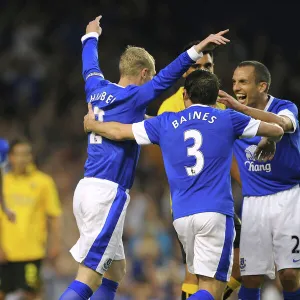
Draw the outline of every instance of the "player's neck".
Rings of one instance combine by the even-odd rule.
[[[260,99],[252,104],[253,105],[249,105],[249,106],[260,110],[264,110],[267,105],[267,104],[269,100],[269,97],[270,96],[266,95],[261,99]]]
[[[139,80],[138,81],[137,77],[127,76],[123,76],[125,77],[121,77],[118,83],[118,85],[125,87],[129,85],[140,85]]]

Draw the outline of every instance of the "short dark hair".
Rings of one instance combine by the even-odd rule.
[[[266,91],[267,93],[269,89],[271,84],[271,75],[268,69],[263,63],[256,61],[243,61],[237,66],[240,67],[250,66],[254,67],[255,77],[255,79],[256,83],[265,82],[267,83],[267,87]]]
[[[30,141],[27,138],[23,137],[19,137],[17,138],[16,138],[10,141],[9,146],[9,152],[7,153],[11,154],[16,146],[20,145],[21,144],[26,144],[31,145]]]
[[[189,49],[193,46],[196,45],[202,41],[198,40],[194,40],[196,41],[192,41],[185,45],[183,49],[183,52],[187,51]],[[212,58],[212,59],[214,58],[213,53],[212,51],[203,51],[204,56],[205,54],[209,54]]]
[[[184,87],[190,99],[194,103],[198,103],[208,105],[214,105],[217,99],[220,86],[220,84],[217,76],[208,71],[204,70],[196,70],[189,74],[186,78],[185,82]]]

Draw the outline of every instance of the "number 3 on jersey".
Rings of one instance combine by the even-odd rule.
[[[204,165],[204,158],[203,153],[199,150],[202,145],[203,141],[202,134],[197,130],[188,130],[184,132],[184,141],[188,140],[189,139],[194,139],[194,143],[192,147],[187,147],[187,156],[194,156],[196,160],[196,164],[195,165],[191,167],[185,166],[186,171],[189,177],[190,176],[195,176],[199,174],[202,170]]]
[[[101,144],[102,142],[102,138],[101,136],[96,134],[92,132],[90,135],[90,144]],[[93,111],[95,115],[96,116],[97,116],[98,121],[103,122],[104,111],[100,109],[101,108],[95,106]]]

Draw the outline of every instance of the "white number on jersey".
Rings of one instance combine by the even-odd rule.
[[[90,135],[90,144],[101,144],[102,142],[102,138],[101,136],[96,134],[92,132]],[[95,115],[96,116],[98,117],[98,121],[103,122],[104,111],[100,109],[101,108],[95,106],[93,111]]]
[[[194,145],[190,147],[187,147],[187,156],[194,156],[196,160],[196,164],[194,166],[190,167],[185,166],[186,171],[189,177],[190,176],[195,176],[199,174],[202,170],[204,165],[204,158],[203,153],[199,150],[203,142],[202,134],[197,130],[188,130],[184,132],[184,141],[185,141],[189,139],[194,139]]]

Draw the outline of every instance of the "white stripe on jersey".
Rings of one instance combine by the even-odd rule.
[[[240,138],[251,138],[255,136],[256,136],[259,126],[261,121],[260,120],[256,120],[251,118],[251,119],[248,124],[245,128]]]
[[[93,37],[97,39],[98,41],[99,35],[97,32],[91,32],[89,33],[88,33],[83,36],[82,36],[81,40],[82,44],[86,39]]]
[[[142,122],[140,122],[132,124],[132,131],[134,136],[137,143],[137,144],[142,145],[152,144],[145,129],[144,122],[143,120]]]
[[[284,109],[284,110],[279,111],[277,115],[281,116],[285,116],[289,118],[291,121],[293,125],[293,128],[290,132],[289,130],[288,133],[294,133],[296,131],[297,127],[297,122],[296,122],[294,114],[289,110],[288,109]]]

